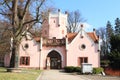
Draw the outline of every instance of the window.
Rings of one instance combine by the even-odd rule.
[[[79,47],[80,50],[82,50],[86,49],[86,45],[84,44],[80,44]]]
[[[88,58],[86,56],[84,59],[84,63],[88,63]]]
[[[20,60],[20,65],[30,65],[30,57],[21,57]]]
[[[79,57],[78,60],[78,66],[79,66],[83,63],[88,63],[88,57]]]
[[[29,45],[27,43],[24,45],[25,49],[28,49],[29,47]]]
[[[86,47],[83,43],[81,46],[82,49],[85,49]]]

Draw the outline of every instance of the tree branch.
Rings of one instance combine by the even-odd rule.
[[[23,13],[23,15],[22,19],[24,19],[25,16],[29,5],[31,0],[28,0],[26,3]]]
[[[9,9],[9,10],[13,10],[12,9],[9,5],[7,1],[5,0],[5,3]]]

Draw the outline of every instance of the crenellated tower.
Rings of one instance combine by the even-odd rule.
[[[45,37],[49,39],[54,39],[52,38],[60,39],[65,38],[65,37],[67,33],[67,26],[66,28],[67,24],[67,12],[64,13],[66,14],[61,13],[59,9],[58,12],[59,13],[49,13],[48,19],[45,20],[42,26],[42,37]]]

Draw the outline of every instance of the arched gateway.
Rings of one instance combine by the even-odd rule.
[[[54,50],[50,52],[49,53],[47,56],[46,65],[48,70],[49,69],[60,69],[61,67],[61,55],[56,51]]]

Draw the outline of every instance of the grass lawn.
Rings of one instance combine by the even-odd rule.
[[[22,71],[23,72],[17,73],[6,72],[6,69],[1,67],[0,68],[0,80],[36,80],[39,75],[41,71],[40,70],[30,69],[22,69]]]

